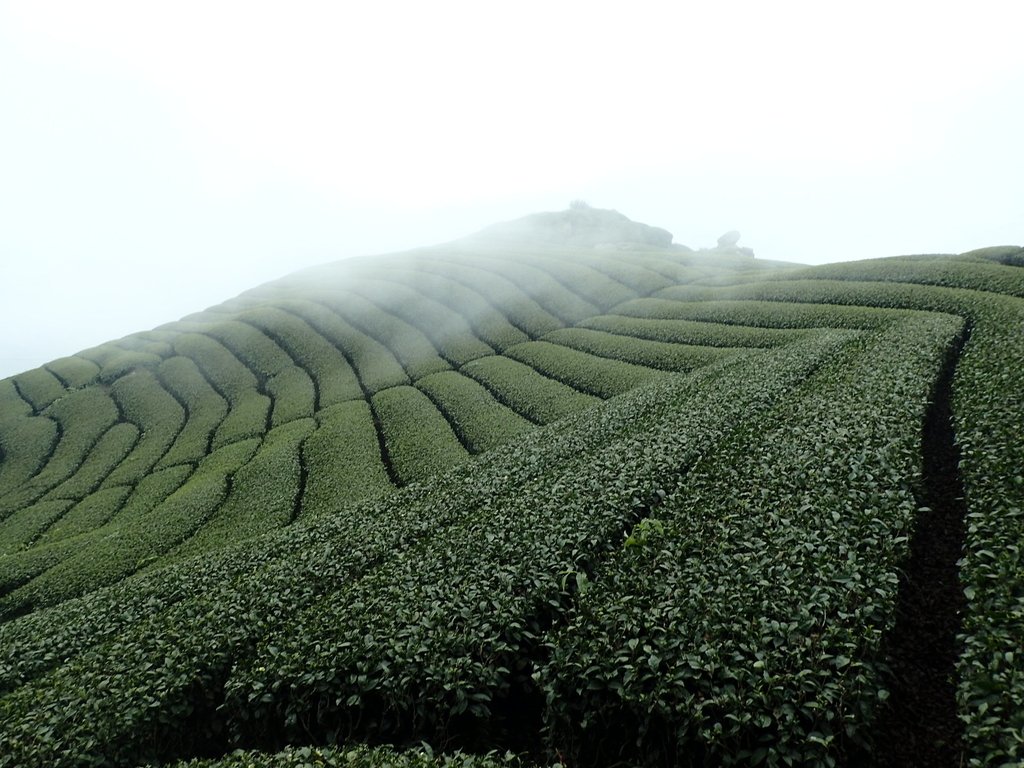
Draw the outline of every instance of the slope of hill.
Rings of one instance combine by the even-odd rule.
[[[907,759],[996,764],[1023,759],[1024,664],[1016,646],[1024,634],[1023,479],[1024,278],[1018,248],[994,248],[956,256],[900,257],[807,269],[670,246],[669,233],[589,209],[534,217],[454,244],[308,269],[166,326],[96,347],[0,382],[0,765],[136,765],[205,758],[204,765],[512,764],[562,760],[570,764],[902,764]]]

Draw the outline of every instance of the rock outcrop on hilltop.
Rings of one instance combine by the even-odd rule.
[[[754,253],[751,248],[737,246],[742,234],[736,230],[730,230],[718,238],[716,247],[701,250],[700,252],[710,254],[720,254],[733,256],[754,257]]]
[[[578,203],[563,211],[532,214],[522,218],[493,225],[482,230],[474,237],[500,241],[505,243],[519,241],[538,244],[588,248],[629,249],[643,247],[666,248],[672,247],[673,234],[664,229],[633,221],[615,210],[593,208]]]
[[[719,248],[727,248],[736,246],[741,236],[740,232],[736,230],[731,230],[718,238],[717,244]]]

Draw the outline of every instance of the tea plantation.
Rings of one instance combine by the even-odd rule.
[[[615,250],[475,239],[400,254],[345,261],[288,276],[193,315],[0,380],[0,766],[311,766],[1024,765],[1024,248],[802,267],[729,254],[650,245]]]

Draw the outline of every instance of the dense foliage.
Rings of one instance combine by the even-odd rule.
[[[951,364],[953,417],[967,507],[966,538],[958,573],[966,601],[954,675],[965,762],[979,767],[1024,761],[1024,555],[1024,281],[1016,248],[804,268],[661,249],[618,251],[502,246],[470,241],[394,256],[342,262],[266,284],[211,309],[0,381],[0,766],[187,764],[193,766],[486,766],[530,764],[837,765],[871,756],[890,695],[889,639],[901,600],[900,576],[919,526],[927,442],[921,432]]]

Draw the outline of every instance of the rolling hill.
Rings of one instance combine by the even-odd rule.
[[[671,244],[671,235],[609,211],[575,209],[502,224],[455,243],[306,269],[184,318],[0,380],[0,766],[613,765],[954,765],[1019,765],[1024,758],[1024,469],[1024,248],[998,246],[965,254],[894,257],[815,267],[761,261],[728,247],[697,252]]]

